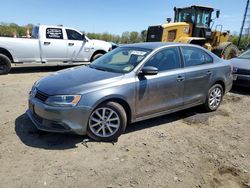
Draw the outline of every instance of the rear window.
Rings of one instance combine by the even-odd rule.
[[[249,50],[245,52],[236,58],[246,59],[250,59],[250,50]]]
[[[182,49],[183,54],[185,63],[185,67],[188,67],[202,65],[210,63],[213,63],[213,58],[207,53],[203,50],[198,48],[192,47],[181,47]]]
[[[34,28],[33,26],[31,38],[36,38],[36,40],[39,36],[39,28],[40,27],[36,26]]]

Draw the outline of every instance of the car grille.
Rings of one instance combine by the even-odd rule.
[[[250,75],[250,70],[244,69],[239,69],[241,68],[237,69],[236,74],[245,75]]]
[[[45,102],[49,96],[49,95],[46,94],[42,92],[37,90],[35,97],[36,98],[42,101],[43,102]]]

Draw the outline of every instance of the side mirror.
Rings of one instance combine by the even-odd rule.
[[[220,10],[217,10],[216,13],[216,18],[219,18],[220,14]]]
[[[158,68],[151,66],[146,66],[142,68],[139,74],[144,76],[147,75],[157,75],[159,71],[158,72]]]
[[[82,40],[85,42],[89,41],[87,40],[85,34],[82,34]]]
[[[167,22],[170,23],[171,22],[171,18],[167,18]]]

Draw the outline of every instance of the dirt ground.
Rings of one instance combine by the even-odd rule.
[[[117,143],[102,143],[87,141],[87,137],[72,135],[65,135],[50,133],[41,133],[37,131],[26,115],[28,93],[33,83],[38,79],[60,69],[56,67],[40,68],[16,68],[8,75],[0,76],[0,187],[101,187],[211,187],[222,187],[227,188],[250,187],[250,90],[240,88],[236,88],[225,96],[223,104],[217,112],[211,113],[204,113],[198,108],[184,111],[130,125],[125,133],[119,139]]]

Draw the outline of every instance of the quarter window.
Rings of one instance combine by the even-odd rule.
[[[49,39],[63,39],[63,36],[62,29],[56,28],[47,28],[46,31],[46,38]]]
[[[203,50],[198,48],[192,47],[182,47],[183,57],[184,55],[185,67],[187,67],[201,65],[211,63],[213,63],[213,58],[207,53]]]
[[[73,30],[67,29],[66,30],[67,35],[68,39],[69,40],[83,40],[83,38],[81,34]]]
[[[180,63],[180,59],[179,55],[178,50],[177,48],[167,48],[165,49],[164,49],[152,56],[149,60],[144,66],[153,66],[157,68],[158,68],[159,72],[161,72],[176,69],[181,67]]]

